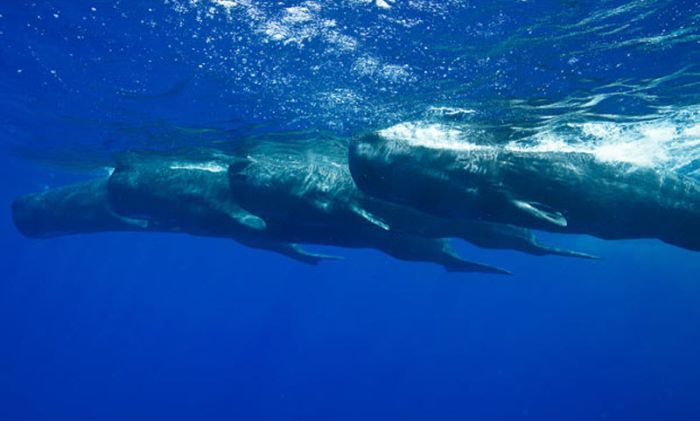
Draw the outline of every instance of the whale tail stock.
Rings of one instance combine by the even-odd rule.
[[[589,259],[598,259],[598,257],[587,253],[559,248],[543,244],[530,229],[512,225],[480,221],[463,221],[461,222],[453,221],[452,226],[457,226],[458,237],[478,247],[489,249],[505,249],[514,250],[525,253],[538,256],[554,255],[558,256]]]
[[[237,242],[249,247],[274,252],[282,255],[302,263],[314,266],[325,260],[343,260],[343,257],[309,252],[305,250],[297,244],[280,242],[236,239]]]

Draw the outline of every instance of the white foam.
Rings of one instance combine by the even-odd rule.
[[[474,144],[465,140],[465,132],[439,124],[426,124],[419,122],[406,122],[378,131],[379,135],[389,140],[405,142],[410,145],[424,147],[434,149],[444,149],[465,151],[480,150],[484,150],[483,146]]]
[[[392,6],[395,0],[347,0],[351,5],[366,6],[371,6],[373,3],[377,7],[381,9],[387,10],[391,9]]]
[[[399,82],[414,81],[415,78],[407,65],[384,64],[377,57],[366,55],[358,58],[353,64],[352,71],[361,76],[373,77],[378,77],[391,82]]]
[[[226,9],[230,9],[239,6],[239,3],[235,1],[229,0],[211,0],[215,5],[223,7]]]
[[[358,43],[356,39],[349,35],[341,33],[335,20],[322,17],[322,4],[314,1],[305,1],[296,6],[285,7],[278,16],[270,16],[249,0],[241,0],[234,2],[220,3],[224,0],[212,0],[216,5],[224,7],[229,10],[235,6],[240,6],[246,11],[252,30],[258,34],[262,34],[267,42],[276,42],[301,48],[314,39],[320,39],[335,49],[346,52],[354,50]]]
[[[326,53],[336,55],[350,55],[355,61],[353,71],[360,74],[393,83],[404,83],[416,81],[416,77],[407,65],[392,63],[385,63],[382,59],[356,54],[362,47],[360,40],[355,36],[348,34],[346,28],[340,28],[335,20],[324,16],[324,3],[316,1],[301,1],[296,5],[281,8],[280,12],[273,12],[274,8],[268,9],[259,6],[251,0],[189,0],[184,4],[180,2],[174,2],[175,9],[182,13],[190,9],[200,14],[202,9],[206,10],[220,8],[232,16],[236,9],[240,9],[245,17],[252,31],[262,36],[264,42],[276,43],[292,47],[303,48],[312,42],[320,41],[325,47]],[[349,0],[350,5],[373,4],[384,10],[391,8],[396,0]],[[211,19],[215,17],[215,12],[209,11],[199,15]]]
[[[375,3],[377,7],[381,8],[386,10],[391,8],[391,4],[389,3],[393,3],[394,0],[376,0]]]
[[[700,124],[696,124],[689,127],[684,128],[682,132],[682,136],[694,137],[696,142],[700,141]]]
[[[537,153],[578,153],[589,154],[602,162],[609,162],[628,163],[645,167],[653,167],[668,159],[667,152],[657,143],[642,143],[635,141],[627,140],[591,143],[570,143],[563,137],[550,133],[535,136],[535,143],[514,142],[505,146],[506,150],[526,153],[530,152]]]
[[[430,106],[427,110],[429,114],[448,117],[459,117],[476,114],[476,110],[470,109],[457,107],[439,106]]]

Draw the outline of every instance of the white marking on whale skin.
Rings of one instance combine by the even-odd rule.
[[[566,227],[568,223],[565,217],[559,212],[552,212],[542,209],[532,204],[524,201],[516,200],[511,201],[515,207],[538,219],[545,221],[560,227]]]
[[[173,170],[181,170],[200,171],[204,171],[214,173],[221,173],[227,171],[227,166],[221,164],[217,162],[208,162],[204,163],[180,163],[172,164],[169,168]]]
[[[351,209],[354,213],[358,215],[370,223],[386,231],[390,231],[390,226],[380,218],[374,215],[368,211],[356,205],[352,205]]]

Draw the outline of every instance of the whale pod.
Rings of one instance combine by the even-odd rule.
[[[376,231],[342,228],[344,222],[331,212],[325,221],[313,221],[311,215],[297,215],[297,220],[281,217],[273,212],[265,212],[266,220],[239,205],[235,191],[230,188],[228,167],[238,161],[225,158],[180,155],[176,157],[154,153],[145,156],[131,155],[119,158],[116,167],[109,177],[68,186],[20,197],[13,203],[13,216],[18,229],[27,236],[44,237],[105,231],[156,231],[228,238],[250,247],[272,251],[313,266],[324,260],[334,260],[338,257],[306,252],[299,244],[314,244],[361,248],[374,248],[401,260],[437,263],[450,271],[508,274],[503,269],[462,259],[455,254],[445,240],[398,234],[376,227]],[[285,196],[267,204],[270,209],[278,209],[287,205]]]
[[[339,139],[282,141],[260,140],[253,142],[242,142],[230,153],[203,149],[183,150],[171,152],[131,152],[118,155],[113,171],[108,177],[18,198],[13,205],[13,214],[18,228],[26,235],[36,237],[116,230],[174,232],[194,235],[229,238],[247,246],[272,251],[309,264],[338,257],[306,252],[299,244],[329,245],[350,248],[373,248],[401,260],[437,263],[450,271],[508,274],[504,269],[463,259],[451,247],[448,238],[461,238],[481,247],[517,250],[532,254],[592,258],[586,254],[545,246],[526,228],[480,221],[444,218],[367,194],[355,184],[348,165],[348,142]]]

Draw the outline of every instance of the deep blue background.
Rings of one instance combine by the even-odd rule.
[[[588,111],[601,114],[644,115],[660,107],[698,104],[694,62],[698,57],[696,2],[644,2],[583,27],[632,25],[608,36],[572,29],[572,24],[619,8],[624,2],[577,3],[500,1],[482,5],[431,11],[397,4],[390,14],[368,4],[346,9],[334,2],[324,10],[361,43],[356,52],[333,56],[321,37],[311,38],[303,48],[260,40],[261,35],[235,18],[232,23],[218,15],[197,22],[198,8],[179,13],[162,2],[53,1],[0,4],[0,97],[2,150],[0,174],[0,420],[347,420],[370,419],[443,420],[700,420],[700,258],[695,254],[651,241],[607,242],[581,237],[544,236],[548,241],[604,256],[595,262],[481,250],[459,243],[463,256],[508,267],[516,277],[447,274],[437,266],[398,262],[373,251],[332,250],[348,258],[311,268],[272,254],[243,248],[231,241],[174,235],[111,233],[37,241],[21,238],[11,223],[10,204],[14,196],[79,179],[78,169],[122,148],[179,146],[184,143],[229,141],[262,125],[271,130],[313,126],[346,134],[419,117],[427,105],[482,106],[483,120],[506,127],[516,119],[527,126],[532,119],[502,105],[514,99],[549,101],[586,97],[608,83],[624,80],[628,86],[646,86],[649,96],[613,96]],[[416,79],[388,80],[352,72],[352,64],[366,52],[384,63],[406,64]],[[358,99],[338,104],[314,102],[314,93],[324,89],[355,94]],[[625,43],[679,30],[687,31],[665,44]],[[424,23],[402,31],[379,17],[397,15]],[[652,89],[650,81],[681,71],[681,77]],[[208,48],[200,40],[208,33],[218,36]],[[278,2],[264,2],[264,9],[274,16]],[[326,68],[314,74],[313,64]]]

